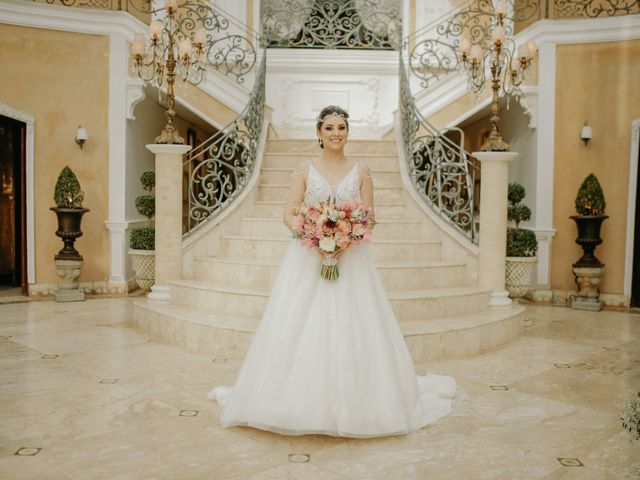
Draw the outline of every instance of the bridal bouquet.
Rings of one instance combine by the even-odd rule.
[[[365,207],[361,200],[336,203],[323,202],[313,205],[303,205],[299,208],[297,220],[294,226],[294,237],[302,240],[305,245],[318,248],[324,253],[321,272],[322,278],[330,280],[337,279],[339,275],[336,254],[352,246],[371,239],[373,226],[375,222],[371,214],[371,208]]]

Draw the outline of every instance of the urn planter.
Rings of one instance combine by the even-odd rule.
[[[88,208],[74,208],[53,207],[49,208],[56,213],[58,222],[58,229],[54,233],[64,241],[64,247],[55,256],[55,260],[84,260],[81,254],[75,249],[74,244],[77,238],[83,235],[81,228],[81,221],[84,214],[90,211]]]
[[[575,215],[570,217],[576,222],[578,233],[575,242],[581,246],[583,250],[583,256],[572,266],[580,268],[601,268],[603,265],[594,255],[595,248],[603,242],[600,236],[601,225],[603,221],[610,217],[606,215]]]
[[[527,294],[532,288],[532,282],[537,265],[537,257],[506,257],[505,274],[505,285],[510,297],[515,298],[521,297]]]
[[[128,252],[131,258],[136,282],[143,291],[148,291],[154,285],[155,275],[155,250],[143,250],[130,248]]]

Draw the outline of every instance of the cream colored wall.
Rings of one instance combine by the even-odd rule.
[[[36,283],[55,283],[58,279],[54,269],[54,255],[62,248],[62,241],[54,235],[57,225],[55,214],[48,209],[54,205],[53,192],[58,174],[65,165],[69,165],[78,177],[85,194],[84,206],[92,210],[84,216],[82,227],[84,234],[76,243],[76,247],[84,257],[84,265],[79,281],[105,280],[108,276],[109,255],[107,232],[104,225],[108,211],[108,158],[109,42],[107,37],[29,28],[0,24],[0,63],[3,67],[0,77],[0,102],[35,118],[35,232],[27,233],[35,236],[35,255]],[[80,123],[88,131],[89,139],[82,150],[74,143],[75,133]]]
[[[555,156],[554,175],[554,225],[558,232],[553,242],[551,282],[553,289],[575,289],[575,284],[570,265],[581,257],[581,249],[574,241],[576,234],[575,223],[567,217],[575,213],[574,202],[577,191],[584,177],[593,172],[600,180],[607,204],[606,213],[611,217],[603,223],[602,232],[603,244],[596,248],[596,256],[607,265],[600,291],[622,295],[623,286],[630,138],[632,120],[640,118],[640,90],[637,85],[640,74],[640,41],[627,41],[596,44],[562,45],[557,47]],[[593,138],[586,148],[579,137],[584,121],[588,121],[593,129]]]

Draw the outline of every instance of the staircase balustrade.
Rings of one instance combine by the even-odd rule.
[[[401,1],[394,0],[263,0],[261,7],[263,46],[271,48],[319,48],[399,50],[402,28]]]
[[[184,170],[188,178],[186,211],[183,215],[183,235],[186,237],[224,211],[245,188],[254,171],[259,141],[262,135],[265,97],[266,51],[264,49],[262,58],[248,103],[242,113],[231,123],[185,155]]]
[[[480,165],[464,149],[464,132],[458,128],[447,128],[438,130],[423,118],[415,104],[411,91],[407,74],[402,55],[400,55],[400,112],[404,154],[412,184],[416,191],[428,206],[473,242],[478,242],[475,220],[474,189],[475,179],[479,173]],[[452,139],[455,135],[459,138],[457,142]]]

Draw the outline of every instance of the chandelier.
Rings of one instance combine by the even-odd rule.
[[[162,20],[155,20],[150,23],[148,37],[142,34],[136,34],[134,41],[131,46],[132,68],[132,74],[159,88],[166,86],[167,112],[167,123],[159,136],[155,138],[155,143],[162,144],[184,144],[184,140],[179,136],[173,121],[175,114],[175,102],[174,85],[177,74],[182,80],[198,85],[204,78],[206,73],[206,58],[207,32],[203,27],[196,31],[193,42],[188,36],[182,35],[177,17],[178,5],[178,0],[165,0],[165,14]]]
[[[508,144],[504,142],[499,130],[500,116],[500,96],[506,96],[520,97],[522,93],[520,86],[524,80],[529,78],[536,49],[536,44],[532,40],[526,44],[520,45],[516,54],[514,41],[508,36],[507,30],[511,31],[511,27],[505,29],[505,22],[509,5],[506,0],[494,0],[491,15],[491,38],[484,49],[479,43],[472,44],[468,37],[464,37],[460,40],[458,48],[461,59],[461,65],[468,78],[470,90],[477,94],[482,93],[488,80],[491,82],[492,95],[491,114],[491,133],[481,147],[481,151],[508,151]]]

